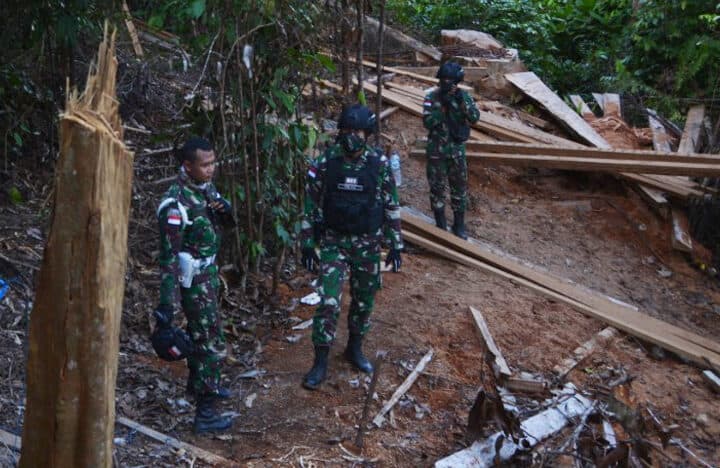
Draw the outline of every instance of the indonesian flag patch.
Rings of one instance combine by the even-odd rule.
[[[176,209],[171,209],[168,213],[167,222],[168,224],[173,225],[177,225],[177,226],[181,225],[182,221],[182,217],[180,211]]]
[[[316,178],[317,172],[317,171],[316,167],[312,166],[311,166],[308,171],[308,176],[313,179]]]

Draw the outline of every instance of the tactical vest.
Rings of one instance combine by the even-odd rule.
[[[377,195],[380,164],[380,157],[374,152],[368,155],[367,162],[363,167],[347,169],[343,167],[343,157],[328,159],[325,177],[325,188],[323,208],[324,227],[343,234],[351,234],[358,235],[376,232],[382,226],[384,210],[382,202]]]
[[[158,216],[164,208],[172,205],[176,206],[180,212],[182,220],[181,227],[184,231],[182,249],[196,258],[208,257],[216,253],[219,242],[219,232],[217,232],[213,223],[207,203],[196,203],[185,196],[181,185],[177,198],[173,197],[165,198],[160,204],[157,210]]]

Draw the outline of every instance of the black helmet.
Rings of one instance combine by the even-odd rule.
[[[376,115],[368,108],[360,104],[356,104],[345,108],[341,114],[338,123],[338,128],[342,129],[365,130],[371,133],[375,131],[377,126],[377,122]]]
[[[440,79],[448,79],[452,80],[456,83],[463,81],[465,73],[463,68],[460,64],[453,62],[446,62],[442,64],[438,70],[436,77]]]
[[[175,327],[162,327],[158,326],[155,330],[150,339],[154,350],[161,359],[168,361],[175,361],[184,359],[194,352],[194,344],[186,332],[179,328]]]

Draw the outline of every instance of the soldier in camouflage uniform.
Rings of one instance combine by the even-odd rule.
[[[207,140],[193,137],[180,150],[182,165],[177,180],[164,195],[157,211],[160,234],[160,251],[159,260],[161,271],[160,302],[155,314],[159,324],[171,324],[175,312],[180,305],[187,319],[187,331],[194,345],[194,352],[187,357],[189,371],[188,390],[197,397],[197,408],[194,426],[195,433],[224,430],[230,427],[231,420],[218,414],[213,406],[217,397],[230,397],[228,390],[220,388],[220,374],[221,362],[225,356],[225,341],[218,309],[218,291],[219,287],[218,270],[215,260],[220,244],[219,223],[227,224],[232,223],[230,204],[219,195],[212,181],[216,163],[213,148]]]
[[[375,115],[365,106],[353,105],[342,112],[338,125],[340,132],[336,144],[313,162],[308,172],[306,190],[305,219],[302,225],[303,263],[310,272],[320,266],[319,291],[322,300],[315,313],[312,338],[315,352],[314,367],[304,376],[303,385],[309,389],[316,389],[326,377],[329,350],[335,338],[344,281],[349,271],[352,298],[348,317],[349,340],[344,354],[345,358],[361,371],[372,373],[373,367],[362,351],[362,340],[370,326],[369,318],[373,308],[375,294],[381,285],[380,268],[380,252],[383,235],[392,247],[385,261],[397,272],[400,267],[402,245],[398,193],[386,157],[366,144],[367,137],[376,127]],[[314,247],[320,247],[319,258]]]
[[[464,142],[468,139],[470,131],[469,123],[476,123],[481,115],[473,100],[466,91],[459,89],[457,85],[464,79],[464,70],[458,63],[447,62],[439,68],[437,76],[440,80],[439,87],[433,90],[425,97],[423,111],[423,122],[429,133],[426,153],[427,157],[426,171],[430,189],[430,200],[437,226],[445,230],[447,226],[445,215],[445,177],[448,181],[450,186],[451,205],[454,215],[452,231],[456,235],[466,240],[464,217],[467,201],[467,166]]]

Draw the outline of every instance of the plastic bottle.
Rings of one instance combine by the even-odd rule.
[[[401,186],[402,182],[401,168],[400,163],[400,158],[399,154],[397,150],[393,150],[391,153],[389,160],[390,160],[390,167],[397,186]]]

